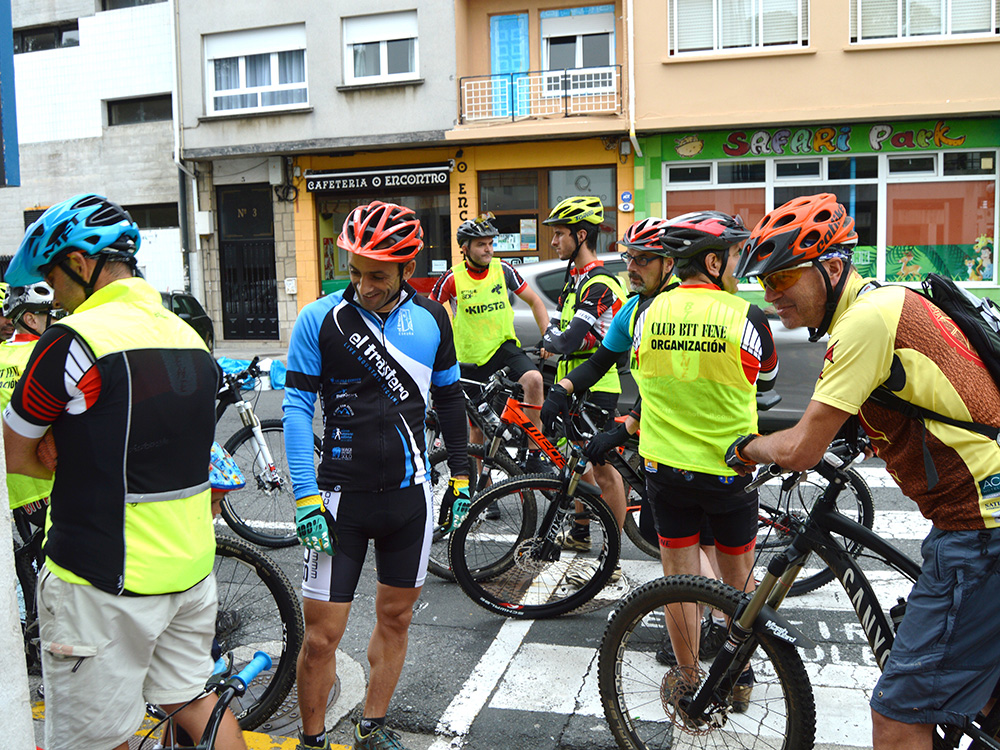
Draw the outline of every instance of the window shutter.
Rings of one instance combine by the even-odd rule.
[[[951,33],[989,33],[991,29],[991,4],[996,0],[951,0]]]
[[[754,46],[756,29],[754,8],[755,0],[720,0],[720,40],[722,49]]]
[[[865,39],[894,38],[899,36],[897,0],[855,0],[859,8],[860,38]]]
[[[671,35],[675,42],[674,52],[686,52],[704,50],[712,50],[714,46],[713,0],[674,0],[673,7],[674,11],[670,20],[673,24],[674,28]]]
[[[800,10],[807,0],[762,0],[763,28],[763,45],[794,44],[799,43],[801,23]],[[806,38],[806,34],[802,32],[802,40]]]

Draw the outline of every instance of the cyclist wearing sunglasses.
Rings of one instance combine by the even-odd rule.
[[[540,406],[543,396],[543,381],[540,371],[524,352],[514,330],[514,315],[510,295],[511,291],[530,307],[542,336],[548,324],[548,314],[542,301],[510,263],[494,257],[494,239],[499,233],[491,212],[474,219],[463,222],[457,230],[457,240],[465,259],[438,279],[429,297],[452,309],[456,353],[461,364],[463,377],[485,383],[492,374],[509,365],[513,377],[524,387],[524,402]],[[549,463],[541,460],[538,449],[528,451],[525,468],[529,472],[544,471]],[[537,409],[530,409],[526,413],[538,429],[542,429]],[[471,427],[470,442],[482,442],[482,433],[477,427]]]
[[[716,544],[716,560],[723,580],[740,589],[753,590],[753,551],[757,530],[757,495],[743,493],[749,478],[741,478],[723,461],[732,436],[747,431],[747,425],[756,425],[756,391],[772,388],[778,364],[772,336],[764,313],[735,295],[737,284],[734,274],[740,247],[749,234],[739,218],[717,211],[699,211],[671,219],[661,231],[660,242],[666,255],[675,259],[675,273],[682,280],[678,289],[657,296],[636,319],[632,347],[636,359],[635,374],[643,404],[639,451],[645,462],[648,497],[660,543],[663,572],[668,575],[700,573],[700,531],[707,516]],[[699,626],[694,620],[686,633],[669,628],[677,663],[693,668],[697,661]],[[734,711],[746,711],[754,677],[749,671],[740,678],[735,692]]]
[[[994,513],[996,493],[990,489],[1000,482],[1000,446],[986,436],[934,420],[914,418],[872,402],[873,390],[884,384],[909,402],[957,420],[1000,426],[1000,391],[952,320],[925,299],[900,285],[880,287],[865,281],[850,264],[857,238],[853,219],[831,193],[798,198],[772,211],[753,229],[736,275],[758,276],[786,328],[809,326],[814,339],[829,331],[830,337],[820,376],[807,409],[796,427],[766,436],[743,435],[729,449],[726,462],[744,474],[757,463],[775,462],[788,469],[805,470],[816,464],[843,424],[857,415],[890,474],[934,526],[922,545],[924,565],[911,593],[889,658],[871,696],[874,748],[931,748],[934,723],[962,723],[984,707],[1000,677],[1000,640],[991,624],[1000,620],[1000,602],[992,585],[1000,559],[1000,521]]]

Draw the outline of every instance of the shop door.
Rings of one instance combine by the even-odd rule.
[[[243,185],[218,187],[218,199],[220,223],[220,264],[224,335],[226,339],[278,339],[277,289],[271,194],[269,185]]]

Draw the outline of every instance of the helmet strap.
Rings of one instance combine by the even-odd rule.
[[[24,319],[23,313],[16,322],[15,320],[15,325],[19,326],[31,334],[40,337],[42,333],[29,326]],[[46,324],[51,325],[51,318],[50,313],[45,313],[48,319]]]
[[[489,264],[485,265],[481,265],[473,260],[470,253],[466,250],[464,254],[465,260],[468,265],[472,268],[479,271],[483,271],[489,269]],[[467,247],[471,248],[471,240]]]
[[[824,316],[818,328],[809,328],[809,342],[816,342],[827,333],[838,304],[850,270],[850,262],[845,260],[843,270],[835,287],[831,282],[828,273],[820,260],[814,260],[813,265],[817,267],[824,281],[826,292],[826,299]]]

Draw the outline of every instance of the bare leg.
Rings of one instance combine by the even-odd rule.
[[[363,716],[375,718],[385,716],[391,698],[397,685],[405,659],[408,641],[408,630],[413,614],[413,607],[421,592],[421,588],[399,588],[378,583],[376,599],[376,624],[369,643],[368,652],[370,675]]]
[[[615,518],[619,531],[622,529],[627,509],[626,495],[624,485],[624,480],[615,468],[608,464],[592,466],[592,474],[602,492],[602,498],[611,510]],[[587,473],[583,478],[588,481],[594,480],[587,480]]]
[[[304,734],[316,735],[323,732],[328,698],[336,679],[336,650],[345,631],[352,603],[330,602],[303,598],[303,613],[305,624],[305,636],[297,664],[297,683],[298,699],[302,721],[302,730]]]
[[[932,746],[932,724],[907,724],[893,720],[872,709],[873,739],[873,750],[930,750]]]
[[[522,375],[518,382],[524,387],[524,403],[537,406],[541,406],[543,399],[543,381],[541,373],[537,369],[532,369]],[[539,409],[525,409],[524,411],[534,426],[541,432],[542,428]]]
[[[698,605],[693,603],[667,605],[665,611],[667,628],[677,661],[678,665],[687,667],[693,671],[698,661],[701,615]],[[687,547],[671,548],[660,546],[661,562],[665,576],[687,574],[698,575],[700,563],[700,552],[697,544]]]
[[[217,698],[214,694],[204,697],[182,709],[175,717],[178,724],[196,741],[200,738],[216,704]],[[223,716],[215,743],[215,747],[219,750],[246,750],[242,732],[232,712],[228,709]],[[162,705],[163,710],[170,713],[179,708],[182,704]]]

